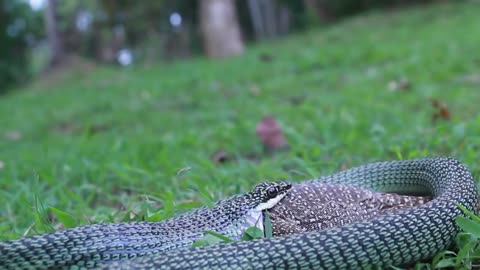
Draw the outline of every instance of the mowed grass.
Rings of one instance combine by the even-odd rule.
[[[0,240],[11,239],[50,231],[61,222],[49,207],[64,211],[71,225],[138,219],[159,220],[189,208],[196,207],[252,188],[254,184],[267,179],[303,180],[373,161],[447,155],[458,159],[468,165],[477,180],[480,170],[480,52],[480,5],[463,0],[460,4],[443,4],[383,12],[374,12],[333,25],[273,42],[253,46],[241,57],[216,61],[204,59],[123,69],[93,67],[72,70],[54,78],[40,80],[25,89],[0,97]],[[272,115],[278,120],[289,143],[289,150],[266,154],[255,132],[257,123],[266,115]],[[227,152],[231,159],[219,164],[211,157],[220,150]],[[393,89],[393,83],[407,80],[409,87]]]

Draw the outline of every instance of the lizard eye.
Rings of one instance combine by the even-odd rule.
[[[278,192],[277,188],[273,187],[271,187],[267,189],[267,196],[270,198],[275,198],[277,196]]]

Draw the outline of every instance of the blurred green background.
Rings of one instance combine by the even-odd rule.
[[[126,1],[2,1],[0,47],[0,239],[5,240],[80,224],[144,219],[158,220],[251,188],[264,179],[308,179],[372,161],[446,155],[456,158],[467,164],[477,180],[480,170],[480,117],[478,103],[480,99],[480,5],[475,1],[269,1],[223,1],[223,14],[209,13],[209,7],[219,1],[165,1],[133,3]],[[256,133],[257,126],[267,115],[275,120],[288,146],[268,148]],[[225,22],[219,29],[212,20],[216,16]]]

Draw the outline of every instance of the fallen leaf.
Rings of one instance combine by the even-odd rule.
[[[256,131],[257,135],[260,139],[266,151],[273,151],[281,149],[287,146],[286,140],[280,126],[276,120],[273,116],[266,116],[257,124]]]
[[[480,74],[473,74],[465,76],[464,75],[463,80],[469,83],[476,84],[480,83]]]
[[[111,129],[111,126],[107,124],[94,124],[86,128],[86,130],[88,133],[93,135],[94,134],[103,132],[107,131]]]
[[[5,163],[2,161],[0,161],[0,169],[3,169],[5,167]]]
[[[259,96],[260,94],[260,87],[259,89],[258,85],[254,84],[251,84],[249,89],[251,94],[254,96]]]
[[[13,141],[17,141],[21,139],[22,137],[22,133],[18,131],[14,130],[10,131],[7,131],[5,134],[5,138],[6,138]]]
[[[72,134],[79,130],[80,129],[78,125],[76,123],[70,122],[60,122],[62,123],[58,123],[55,127],[56,130],[62,133],[68,134]]]
[[[445,120],[449,120],[451,119],[451,115],[450,112],[447,107],[441,107],[439,113],[440,117]]]
[[[451,119],[451,114],[445,102],[441,101],[437,100],[439,99],[432,98],[431,101],[432,107],[435,109],[432,115],[432,121],[435,122],[440,119],[446,120],[447,121]]]
[[[224,150],[220,150],[216,152],[215,152],[213,156],[212,155],[212,160],[216,163],[218,164],[225,163],[231,160],[231,158],[229,154],[225,151]]]
[[[388,88],[390,91],[394,91],[401,90],[405,91],[409,90],[411,85],[408,79],[404,78],[402,78],[402,79],[394,81],[390,81],[388,84]]]
[[[302,104],[306,100],[306,96],[302,95],[294,95],[296,96],[291,96],[288,98],[291,104],[297,106]]]
[[[186,166],[188,167],[184,167],[179,170],[179,171],[175,174],[180,175],[192,169],[190,168],[192,167]]]
[[[266,53],[262,53],[258,55],[258,59],[263,62],[271,62],[273,60],[273,56],[270,54]]]

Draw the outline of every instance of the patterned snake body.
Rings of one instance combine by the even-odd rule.
[[[113,224],[100,224],[85,226],[49,234],[19,239],[0,243],[0,269],[46,269],[73,266],[95,267],[98,263],[132,258],[189,246],[196,240],[204,236],[204,231],[214,231],[238,241],[247,228],[254,226],[262,226],[263,220],[259,220],[263,211],[283,198],[291,187],[290,183],[280,182],[267,182],[259,184],[250,192],[227,199],[218,201],[212,208],[203,207],[171,219],[161,222],[132,222]]]
[[[461,204],[471,211],[477,211],[477,190],[470,173],[461,163],[450,158],[427,158],[413,160],[372,163],[313,180],[312,183],[343,184],[387,192],[432,194],[433,200],[421,206],[385,214],[369,220],[329,229],[245,242],[236,242],[200,248],[182,248],[155,254],[164,243],[158,239],[157,231],[145,223],[132,223],[125,232],[112,231],[117,225],[101,225],[87,226],[84,234],[74,229],[47,235],[0,243],[0,268],[44,267],[60,267],[74,264],[112,269],[258,269],[347,269],[370,268],[376,266],[401,265],[430,257],[447,247],[452,241],[458,231],[454,217],[463,214],[456,205]],[[202,222],[211,224],[206,228],[225,233],[236,231],[246,224],[245,216],[251,215],[253,209],[257,212],[275,205],[282,196],[268,196],[270,187],[261,186],[259,191],[237,200],[220,201],[214,209],[224,209],[213,214],[204,208],[166,222],[161,222],[158,226],[164,225],[195,227],[188,230],[196,232],[203,230]],[[177,229],[171,229],[171,242],[184,246],[180,241],[192,242],[191,235]],[[283,193],[290,188],[288,184],[282,183],[274,188]],[[110,260],[140,256],[150,254],[143,257],[115,262]],[[110,254],[107,247],[124,251]],[[223,230],[235,223],[234,230]],[[192,223],[192,217],[198,218]]]
[[[455,216],[464,215],[456,204],[461,204],[471,211],[476,212],[478,201],[477,189],[470,172],[459,162],[450,158],[437,157],[402,161],[381,162],[364,165],[311,181],[335,184],[339,183],[365,187],[386,192],[415,192],[432,194],[434,199],[424,205],[380,216],[371,220],[316,232],[310,232],[280,237],[243,242],[230,243],[200,248],[177,250],[153,256],[149,256],[126,262],[104,266],[105,268],[142,269],[295,269],[356,269],[402,265],[428,258],[445,249],[451,243],[458,231],[455,221]]]

